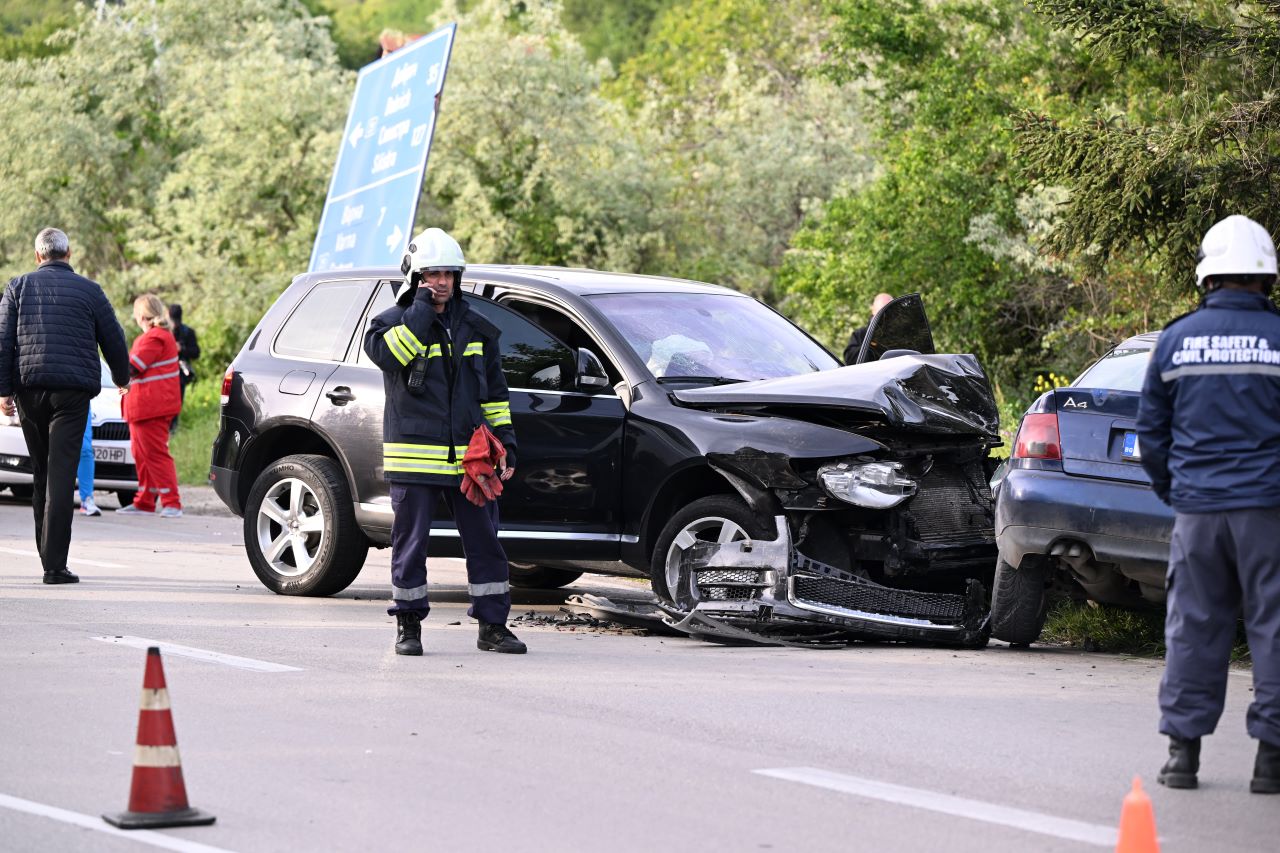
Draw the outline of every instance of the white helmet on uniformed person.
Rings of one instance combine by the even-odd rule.
[[[448,234],[437,226],[426,229],[410,242],[401,264],[401,271],[404,276],[403,281],[393,286],[393,292],[398,303],[407,297],[411,298],[421,280],[422,273],[431,270],[448,270],[454,272],[456,279],[460,279],[465,266],[465,259],[459,244]]]
[[[1215,224],[1205,233],[1197,260],[1196,277],[1197,286],[1203,290],[1207,278],[1215,276],[1239,275],[1258,276],[1277,276],[1276,251],[1270,235],[1262,225],[1243,215],[1231,215]]]

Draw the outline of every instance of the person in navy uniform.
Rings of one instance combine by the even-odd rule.
[[[1168,324],[1159,338],[1146,375],[1137,424],[1142,463],[1158,496],[1176,510],[1167,579],[1166,666],[1159,690],[1160,731],[1170,737],[1169,757],[1157,780],[1172,788],[1197,788],[1201,738],[1213,732],[1223,710],[1237,617],[1242,608],[1253,663],[1254,697],[1247,714],[1247,730],[1259,743],[1250,789],[1255,793],[1280,793],[1280,553],[1275,536],[1280,529],[1280,313],[1269,297],[1278,272],[1275,250],[1270,234],[1253,220],[1235,214],[1214,225],[1204,237],[1195,276],[1203,296],[1198,309]]]
[[[496,500],[476,507],[461,493],[462,461],[476,427],[487,423],[507,450],[503,480],[514,474],[516,440],[511,417],[507,385],[501,367],[498,329],[463,302],[460,285],[466,262],[458,243],[440,228],[428,228],[411,243],[400,267],[405,278],[393,285],[397,304],[372,319],[364,338],[364,350],[383,372],[386,401],[384,409],[384,469],[394,509],[392,532],[392,606],[387,612],[397,618],[396,654],[422,655],[421,622],[429,613],[426,556],[431,524],[440,499],[448,503],[465,551],[472,614],[479,622],[479,650],[521,654],[528,649],[505,625],[510,611],[509,563],[497,535],[498,520]]]

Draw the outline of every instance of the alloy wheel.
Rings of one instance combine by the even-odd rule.
[[[325,518],[315,491],[299,478],[285,478],[272,485],[264,497],[258,510],[257,523],[257,543],[261,553],[274,572],[287,577],[299,576],[309,570],[324,544],[326,532]]]

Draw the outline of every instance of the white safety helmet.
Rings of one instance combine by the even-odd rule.
[[[1205,234],[1197,260],[1196,275],[1197,287],[1204,291],[1206,277],[1225,275],[1253,275],[1274,276],[1278,273],[1275,247],[1269,234],[1263,226],[1251,219],[1242,215],[1231,215],[1212,226]]]
[[[441,228],[431,227],[419,234],[408,246],[400,267],[404,277],[401,282],[393,284],[393,293],[398,303],[411,297],[421,280],[422,273],[429,270],[449,270],[455,273],[455,286],[465,268],[465,259],[459,244]]]

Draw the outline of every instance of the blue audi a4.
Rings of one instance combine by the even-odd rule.
[[[1059,582],[1076,586],[1092,601],[1137,609],[1163,604],[1173,511],[1156,497],[1141,463],[1141,448],[1134,429],[1145,373],[1159,333],[1148,333],[1129,338],[1089,367],[1072,385],[1045,393],[1024,413],[1010,458],[999,468],[992,483],[996,501],[995,528],[999,553],[992,599],[992,636],[1018,646],[1037,640],[1047,615],[1047,589]]]

